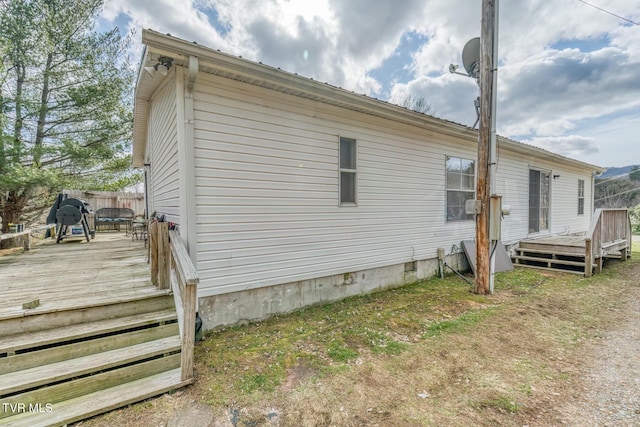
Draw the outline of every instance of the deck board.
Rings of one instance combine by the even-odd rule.
[[[34,245],[29,252],[6,255],[0,258],[0,317],[27,312],[32,313],[55,311],[73,306],[82,306],[98,304],[110,300],[119,300],[167,293],[158,290],[151,284],[149,266],[146,261],[146,250],[142,241],[133,241],[123,233],[97,233],[96,238],[90,241],[63,241],[58,245],[51,239],[39,245]],[[35,298],[40,299],[40,307],[29,310],[22,310],[22,303]]]
[[[522,239],[521,243],[522,242],[527,243],[534,243],[538,244],[564,246],[574,247],[578,247],[585,248],[585,236],[564,236],[551,236],[528,239]]]

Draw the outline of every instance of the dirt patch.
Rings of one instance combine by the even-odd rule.
[[[591,419],[579,417],[594,400],[589,400],[589,391],[593,392],[597,403],[612,397],[597,392],[603,383],[590,381],[589,373],[603,374],[615,349],[621,360],[637,357],[633,346],[621,345],[634,335],[617,334],[625,321],[639,323],[638,297],[640,293],[640,252],[627,262],[611,261],[602,274],[586,279],[575,275],[542,273],[522,269],[498,275],[495,296],[473,295],[465,282],[455,277],[436,279],[395,290],[348,300],[210,334],[196,348],[196,383],[187,389],[83,422],[83,426],[118,425],[122,426],[165,425],[174,413],[198,403],[212,407],[215,425],[224,426],[401,426],[414,425],[437,426],[524,426],[590,425]],[[637,372],[623,380],[637,389]],[[623,369],[611,377],[603,376],[608,384],[618,384],[612,379],[627,371]],[[625,407],[635,414],[634,399]]]
[[[567,363],[575,362],[565,368],[571,375],[569,385],[558,398],[554,406],[556,419],[560,420],[562,424],[580,426],[640,426],[640,420],[640,352],[640,264],[634,264],[623,274],[627,280],[636,281],[636,285],[627,287],[624,282],[618,299],[606,302],[604,308],[609,314],[605,327],[595,331],[585,342],[578,357],[573,361],[568,359]]]
[[[282,390],[285,392],[291,391],[298,387],[306,382],[308,382],[319,374],[318,370],[310,366],[303,361],[299,361],[298,363],[291,368],[287,370],[285,379],[282,385]]]

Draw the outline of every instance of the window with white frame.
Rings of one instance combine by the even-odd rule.
[[[356,140],[351,138],[340,137],[339,152],[339,177],[340,205],[356,205],[356,186],[357,164],[356,158],[357,156],[357,147]]]
[[[583,180],[578,180],[578,215],[584,215],[584,207],[585,199],[584,195],[585,181]]]
[[[470,199],[475,199],[475,161],[471,160],[447,156],[446,161],[446,215],[447,221],[473,220],[473,215],[465,213],[465,202]]]

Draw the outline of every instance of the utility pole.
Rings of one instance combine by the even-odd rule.
[[[492,291],[491,280],[491,256],[489,235],[490,213],[490,195],[493,190],[490,184],[494,181],[491,172],[495,173],[495,96],[494,91],[496,91],[494,74],[497,64],[497,57],[493,57],[497,46],[497,0],[482,0],[482,12],[480,46],[480,93],[478,159],[476,197],[481,203],[480,213],[476,215],[476,269],[475,294],[488,294]]]

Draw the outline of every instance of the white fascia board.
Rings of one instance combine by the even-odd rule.
[[[143,167],[145,157],[148,124],[149,102],[149,97],[141,93],[142,82],[145,77],[144,68],[149,60],[147,47],[144,45],[142,59],[140,63],[134,97],[134,119],[132,149],[132,166],[138,168]]]
[[[606,168],[584,162],[564,156],[550,152],[544,149],[502,137],[498,137],[498,143],[499,147],[514,152],[539,158],[561,163],[565,165],[570,165],[577,168],[589,170],[591,172],[604,172]]]

